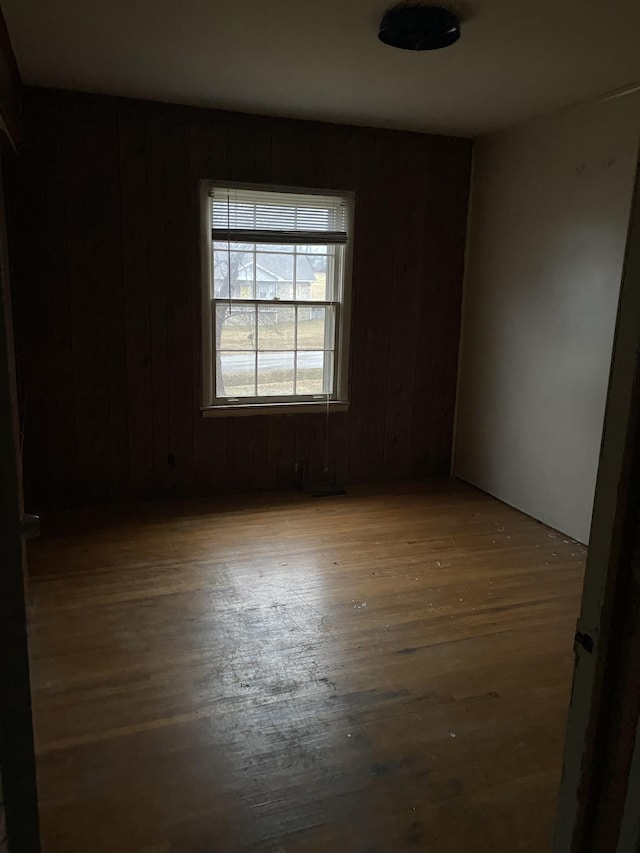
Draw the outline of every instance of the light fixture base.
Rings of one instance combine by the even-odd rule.
[[[435,50],[450,46],[460,38],[460,22],[458,16],[452,11],[444,7],[412,3],[402,3],[389,9],[385,12],[381,21],[378,37],[381,42],[400,49],[416,51]]]

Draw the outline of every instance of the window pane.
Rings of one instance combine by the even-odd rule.
[[[300,249],[306,247],[298,247],[298,252],[296,256],[296,273],[297,279],[300,284],[298,291],[297,298],[315,300],[330,301],[336,298],[334,291],[335,257],[335,252],[340,250],[335,247],[318,247],[329,254],[309,253],[301,253]]]
[[[223,302],[216,304],[216,321],[215,336],[216,350],[250,350],[256,348],[256,308],[252,305],[231,305]]]
[[[258,283],[256,294],[258,299],[262,299],[275,300],[278,292],[277,282],[262,281]]]
[[[269,243],[265,244],[255,244],[255,247],[258,252],[275,253],[288,253],[293,254],[295,250],[294,245],[272,244]]]
[[[318,288],[317,281],[318,276],[311,262],[312,256],[304,255],[296,255],[296,279],[297,285],[296,298],[301,300],[320,299],[325,299],[324,293],[325,291],[324,282],[326,277],[324,274],[320,274],[321,284]],[[312,260],[317,261],[318,256],[314,256]],[[314,295],[315,290],[320,295]]]
[[[228,250],[234,251],[246,251],[253,252],[256,244],[230,241],[214,241],[213,246],[215,251],[216,250],[227,252]]]
[[[280,252],[257,252],[256,257],[256,281],[258,298],[294,299],[294,255]]]
[[[254,299],[255,274],[254,269],[254,256],[252,252],[219,250],[213,249],[214,296],[218,297],[245,298]]]
[[[258,354],[258,396],[294,395],[294,352],[265,352]]]
[[[309,245],[301,244],[297,244],[296,251],[298,254],[317,255],[329,255],[333,250],[333,246],[325,244],[315,244]]]
[[[258,350],[293,350],[295,346],[295,307],[280,305],[269,306],[259,305],[258,310]]]
[[[322,351],[305,351],[296,353],[297,373],[296,394],[322,394],[331,393],[332,378],[333,353],[326,353]]]
[[[318,306],[298,306],[297,349],[305,350],[334,349],[334,321],[335,309]]]
[[[219,352],[216,366],[217,392],[217,397],[250,397],[255,396],[255,353]]]

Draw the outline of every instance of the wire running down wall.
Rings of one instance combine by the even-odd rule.
[[[7,173],[9,201],[27,507],[78,506],[137,500],[293,487],[296,462],[304,463],[312,479],[324,466],[327,419],[318,413],[204,420],[200,414],[200,286],[197,182],[199,178],[356,192],[349,412],[331,415],[328,428],[329,477],[342,483],[448,475],[450,463],[471,146],[468,140],[255,116],[34,88],[25,93],[25,148]]]

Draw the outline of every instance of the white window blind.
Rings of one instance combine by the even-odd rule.
[[[214,241],[246,242],[307,245],[328,245],[347,244],[348,207],[345,197],[325,195],[236,188],[212,184],[210,188],[212,235]]]

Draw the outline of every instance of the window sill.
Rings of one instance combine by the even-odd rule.
[[[207,418],[249,416],[270,415],[279,414],[283,415],[315,413],[326,413],[328,409],[331,413],[348,411],[350,404],[346,401],[332,401],[328,403],[324,401],[312,402],[295,402],[258,404],[254,403],[246,405],[238,404],[210,406],[201,408],[202,417]]]

